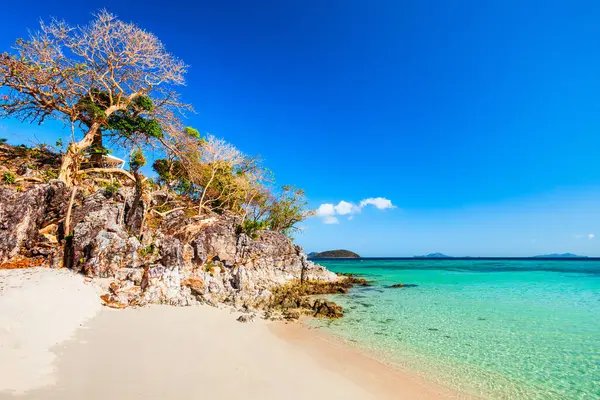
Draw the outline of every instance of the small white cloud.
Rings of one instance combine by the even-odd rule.
[[[328,224],[338,224],[339,222],[339,220],[334,216],[325,216],[323,219],[323,223]]]
[[[595,238],[595,234],[591,233],[587,235],[588,239],[593,239]]]
[[[360,211],[360,208],[355,205],[355,204],[342,200],[334,207],[335,209],[336,214],[341,215],[346,215],[355,213]]]
[[[376,197],[378,198],[369,198],[365,199],[360,202],[360,208],[364,207],[368,205],[372,205],[381,210],[394,208],[396,207],[392,204],[391,200],[381,197]]]
[[[372,205],[380,210],[397,208],[392,204],[391,200],[381,197],[371,198],[364,199],[357,205],[354,203],[342,200],[336,205],[329,203],[321,204],[315,212],[315,215],[321,218],[325,224],[337,224],[339,221],[336,215],[343,216],[348,216],[348,220],[352,220],[355,214],[360,213],[362,208],[369,205]]]
[[[317,210],[316,211],[316,215],[320,217],[324,217],[331,216],[335,214],[335,209],[334,205],[329,203],[324,203],[326,204],[321,204]]]

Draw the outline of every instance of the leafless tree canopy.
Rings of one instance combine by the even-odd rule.
[[[14,54],[3,53],[0,57],[0,86],[9,90],[0,104],[0,111],[5,115],[16,115],[22,118],[40,121],[52,114],[58,117],[65,117],[74,122],[82,119],[79,103],[81,99],[99,92],[107,93],[109,97],[108,114],[126,107],[130,101],[141,95],[154,95],[158,106],[163,103],[179,105],[173,93],[167,86],[184,84],[185,64],[167,52],[158,38],[130,23],[122,22],[107,11],[101,11],[90,25],[79,27],[72,27],[62,21],[52,20],[49,24],[41,23],[41,30],[32,34],[28,40],[17,39]]]
[[[10,116],[41,123],[49,116],[82,127],[84,139],[70,146],[70,153],[76,153],[90,146],[113,113],[126,110],[140,97],[145,96],[151,100],[153,113],[169,115],[191,108],[181,103],[174,88],[183,84],[187,65],[166,51],[163,45],[156,36],[132,24],[121,21],[103,9],[89,25],[73,27],[62,21],[52,20],[49,24],[41,23],[41,29],[26,39],[17,40],[12,54],[6,53],[0,54],[0,117]],[[64,160],[61,171],[72,164],[72,160]],[[90,111],[90,102],[99,108]]]

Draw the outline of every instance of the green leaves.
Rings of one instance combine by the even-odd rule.
[[[142,151],[138,148],[131,153],[130,160],[130,166],[133,171],[137,171],[140,168],[146,164],[146,160]]]
[[[200,133],[199,131],[191,127],[185,127],[184,129],[184,133],[193,138],[199,139],[201,138]]]
[[[255,220],[250,220],[246,219],[240,227],[239,225],[239,231],[247,234],[250,238],[254,239],[258,239],[258,232],[262,230],[268,229],[268,221],[264,220],[259,221]]]
[[[16,180],[16,175],[11,171],[5,171],[3,175],[3,180],[8,184],[14,184]]]
[[[149,112],[153,111],[154,107],[154,105],[152,100],[149,96],[141,95],[143,96],[136,97],[134,101],[134,106],[139,109],[142,110]]]
[[[142,135],[153,138],[163,138],[163,133],[162,128],[157,120],[146,118],[142,116],[133,116],[126,112],[117,112],[109,117],[109,120],[106,129],[114,132],[126,138],[130,138],[136,135]]]

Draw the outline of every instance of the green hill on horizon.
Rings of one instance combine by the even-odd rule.
[[[321,252],[312,252],[308,254],[308,258],[360,258],[360,255],[351,251],[343,249],[337,250],[332,250]]]

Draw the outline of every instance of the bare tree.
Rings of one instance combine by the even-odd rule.
[[[63,157],[59,178],[69,185],[84,151],[94,144],[102,145],[103,132],[117,138],[127,138],[133,135],[143,135],[149,139],[162,139],[164,115],[168,121],[175,113],[191,109],[188,105],[182,104],[174,87],[184,84],[185,64],[166,51],[163,45],[157,37],[133,24],[121,21],[103,9],[88,26],[73,27],[62,21],[53,20],[48,24],[42,23],[39,31],[31,34],[28,39],[17,39],[13,54],[6,53],[0,54],[0,117],[15,117],[33,122],[41,123],[47,118],[54,118],[81,129],[83,136],[80,140],[72,139]]]

